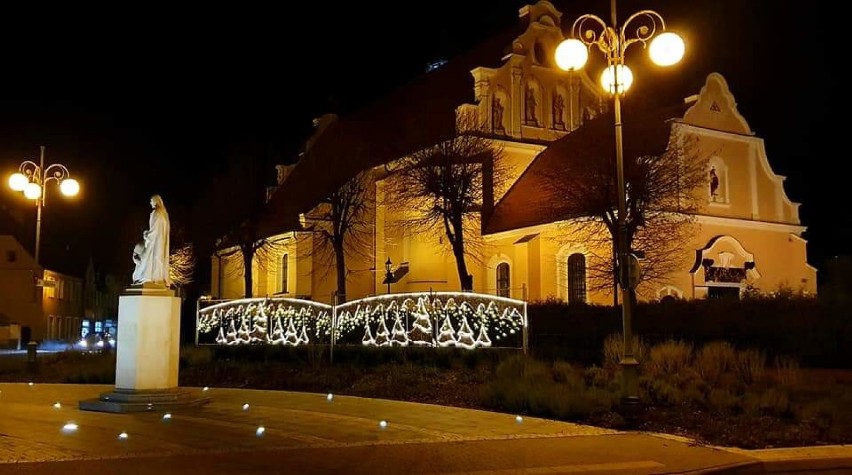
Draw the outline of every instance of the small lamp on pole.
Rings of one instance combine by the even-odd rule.
[[[393,280],[394,276],[392,269],[392,260],[388,257],[385,263],[386,273],[387,293],[390,294],[391,290],[391,284]]]

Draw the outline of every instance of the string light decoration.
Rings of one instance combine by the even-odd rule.
[[[217,301],[203,300],[198,303],[209,304],[199,309],[197,317],[197,340],[199,344],[239,345],[252,344],[288,345],[295,346],[314,342],[329,344],[330,337],[332,306],[307,300],[284,298],[248,298],[235,300]]]
[[[311,344],[344,344],[385,347],[390,346],[453,347],[468,349],[496,347],[523,347],[527,323],[525,302],[491,295],[455,292],[423,292],[375,296],[348,302],[335,307],[307,300],[284,298],[261,298],[214,302],[198,310],[198,344],[242,345],[247,344],[268,344],[286,346],[297,346]]]

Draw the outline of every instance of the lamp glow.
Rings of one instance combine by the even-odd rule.
[[[70,422],[64,425],[62,430],[65,432],[73,432],[77,430],[78,429],[78,425],[76,423]]]
[[[677,34],[670,32],[664,32],[655,37],[652,41],[649,47],[649,54],[653,62],[660,66],[669,66],[678,63],[683,57],[685,50],[685,45],[683,39]]]
[[[172,418],[172,417],[171,413],[166,413],[162,416],[163,420],[168,420]]]
[[[18,172],[13,174],[9,177],[8,183],[10,188],[15,191],[23,191],[25,186],[29,181],[27,177],[23,174]]]
[[[519,415],[517,415],[515,419],[517,421],[515,422],[519,424],[523,423],[523,417]]]
[[[120,440],[124,440],[128,439],[129,435],[125,432],[121,432],[118,436],[119,441]]]
[[[42,189],[40,185],[36,183],[30,182],[23,187],[23,192],[26,198],[33,200],[35,200],[41,197]]]
[[[80,189],[79,182],[73,179],[69,178],[64,180],[60,184],[60,191],[66,196],[73,196],[77,195]]]
[[[616,65],[610,65],[602,72],[600,80],[603,87],[609,94],[616,94],[615,74],[616,70],[618,78],[617,93],[622,94],[625,92],[631,87],[633,80],[633,74],[629,67],[623,64]]]
[[[53,407],[57,409],[61,408],[61,403],[57,401],[57,402],[53,404]]]
[[[571,71],[580,69],[584,66],[588,59],[588,50],[585,44],[577,39],[571,38],[563,41],[558,45],[555,51],[555,59],[558,66],[562,69],[567,71]]]
[[[206,391],[205,392],[209,390],[209,388],[210,387],[207,386],[203,387],[202,391]]]
[[[326,397],[327,401],[331,402],[333,399],[333,395],[332,393],[328,393]]]
[[[249,405],[248,403],[245,403],[242,407],[243,410],[246,411],[248,410],[250,406]]]
[[[265,432],[265,427],[263,426],[259,426],[256,430],[256,436],[259,437],[263,436],[263,435]]]
[[[386,429],[388,425],[388,422],[384,420],[380,421],[379,425],[381,429]]]

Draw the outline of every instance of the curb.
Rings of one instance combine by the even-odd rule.
[[[827,475],[832,474],[852,474],[852,446],[846,445],[838,446],[815,446],[771,449],[749,450],[734,448],[717,447],[724,450],[748,457],[754,460],[722,467],[710,468],[690,473],[701,474],[795,474],[817,472]],[[839,453],[813,454],[820,451],[825,452],[841,452]]]

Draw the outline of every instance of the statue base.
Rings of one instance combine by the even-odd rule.
[[[180,340],[180,314],[181,298],[175,297],[173,291],[162,285],[147,283],[132,286],[119,297],[115,391],[103,394],[98,400],[80,401],[80,409],[113,412],[127,412],[199,405],[209,401],[205,398],[194,398],[186,392],[178,389],[178,379]]]
[[[149,282],[134,284],[124,290],[123,295],[141,295],[164,296],[175,296],[175,292],[164,284]]]
[[[157,391],[153,390],[141,391],[118,389],[112,392],[101,394],[98,399],[84,400],[79,402],[79,410],[118,413],[157,411],[172,411],[187,408],[199,407],[211,401],[209,397],[197,397],[192,391],[175,389]]]

